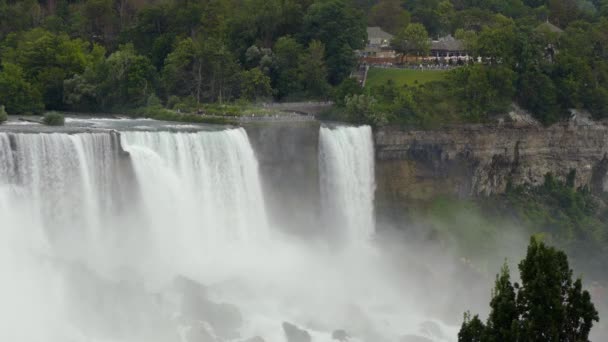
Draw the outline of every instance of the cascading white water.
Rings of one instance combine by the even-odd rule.
[[[374,154],[371,127],[367,126],[356,127],[342,126],[331,128],[322,126],[320,130],[319,143],[319,159],[321,183],[322,209],[327,223],[335,229],[345,229],[346,238],[356,241],[366,241],[374,231],[374,193],[375,189],[374,168]]]
[[[64,279],[57,270],[66,264],[75,262],[99,266],[98,261],[105,259],[103,244],[113,236],[112,231],[104,227],[105,218],[110,212],[114,201],[118,156],[114,147],[116,136],[112,134],[14,134],[0,133],[0,261],[2,271],[0,297],[0,319],[3,327],[0,331],[0,340],[27,341],[55,341],[75,338],[67,318],[68,305],[63,299],[66,294]]]
[[[85,334],[87,340],[137,341],[142,340],[171,341],[178,337],[163,339],[176,331],[167,327],[170,317],[162,318],[164,309],[149,307],[153,302],[141,293],[123,289],[121,283],[145,280],[155,286],[160,277],[165,282],[177,274],[193,274],[210,265],[219,270],[218,263],[247,244],[262,244],[270,237],[255,156],[243,128],[222,131],[187,133],[151,132],[123,132],[122,144],[131,157],[123,153],[117,133],[45,134],[0,133],[0,266],[5,272],[0,293],[0,319],[7,328],[0,328],[0,340],[31,341],[83,340]],[[37,325],[37,329],[28,329],[28,324]]]
[[[37,226],[42,227],[46,238],[56,245],[68,244],[58,249],[64,252],[80,250],[79,246],[95,245],[107,235],[102,231],[104,219],[116,201],[119,179],[116,175],[118,167],[118,154],[112,145],[117,143],[115,135],[103,133],[87,134],[0,134],[0,182],[10,191],[11,203],[26,203],[30,218],[38,221]]]
[[[404,266],[392,267],[393,258],[365,242],[374,231],[373,195],[374,191],[373,149],[370,127],[322,128],[320,134],[321,182],[325,212],[335,230],[344,233],[344,248],[337,250],[315,240],[270,233],[256,158],[244,129],[197,132],[128,132],[116,133],[58,134],[24,134],[0,133],[0,270],[0,340],[44,342],[76,341],[109,342],[176,342],[223,341],[240,342],[257,335],[274,342],[285,341],[281,323],[286,320],[307,328],[315,342],[332,342],[332,330],[343,328],[355,337],[351,341],[395,341],[406,332],[415,332],[422,319],[404,295],[404,283],[394,277]],[[198,310],[190,314],[179,301],[184,294],[171,285],[176,276],[186,276],[203,285],[206,301],[190,303]],[[204,327],[219,339],[192,337],[189,332]],[[233,331],[224,331],[234,317],[234,309],[244,317]],[[206,312],[209,299],[234,304],[214,304],[215,313]],[[293,193],[300,201],[318,200]]]
[[[243,128],[222,131],[189,133],[151,132],[126,132],[122,133],[124,149],[130,153],[141,193],[143,217],[152,231],[153,243],[162,250],[162,258],[173,255],[172,259],[197,260],[213,254],[212,249],[226,250],[236,243],[249,243],[262,242],[268,238],[269,232],[256,158]]]

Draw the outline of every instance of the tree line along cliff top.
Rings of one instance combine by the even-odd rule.
[[[567,118],[569,109],[585,110],[596,118],[603,118],[608,112],[608,0],[407,0],[286,0],[169,0],[165,1],[127,0],[0,0],[0,102],[9,114],[39,113],[50,110],[104,112],[147,113],[159,109],[182,113],[200,111],[205,105],[265,101],[333,100],[337,105],[325,117],[377,125],[389,123],[426,126],[441,123],[484,122],[516,103],[546,125]],[[357,52],[366,47],[368,27],[378,27],[393,37],[388,44],[399,54],[423,55],[429,48],[428,42],[452,35],[473,59],[451,68],[429,82],[379,82],[364,88],[351,76],[361,69]],[[394,65],[387,72],[398,72]]]

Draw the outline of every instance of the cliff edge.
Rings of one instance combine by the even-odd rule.
[[[546,128],[536,125],[503,124],[461,125],[429,130],[409,129],[394,127],[379,128],[375,133],[376,156],[377,200],[382,203],[424,201],[443,195],[455,195],[461,197],[496,194],[504,192],[509,182],[514,185],[526,184],[535,185],[542,183],[546,174],[550,173],[563,180],[572,170],[576,170],[575,186],[588,186],[594,193],[608,191],[608,126],[604,123],[597,123],[573,120],[567,123],[561,123]]]

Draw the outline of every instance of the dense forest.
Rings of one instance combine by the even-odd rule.
[[[399,87],[390,82],[370,89],[363,93],[354,89],[338,115],[345,119],[378,124],[389,122],[410,125],[434,126],[439,124],[465,122],[486,122],[495,114],[504,114],[514,102],[545,125],[570,117],[570,109],[583,109],[597,119],[608,116],[608,1],[561,0],[537,1],[407,1],[403,2],[386,0],[372,7],[368,20],[397,35],[392,43],[397,51],[404,45],[409,52],[428,52],[429,46],[424,37],[436,38],[450,34],[463,41],[470,55],[482,61],[449,71],[443,80],[407,87]]]
[[[202,104],[265,100],[333,99],[338,105],[337,115],[346,120],[374,123],[431,124],[450,122],[482,122],[495,113],[504,112],[514,101],[531,112],[544,123],[549,124],[567,116],[570,108],[586,109],[598,119],[608,114],[608,0],[380,0],[26,0],[20,1],[0,0],[0,101],[8,113],[37,113],[47,110],[98,111],[124,111],[153,105],[190,112]],[[451,34],[463,40],[472,55],[482,57],[484,62],[451,70],[443,80],[403,89],[390,83],[364,91],[348,76],[357,66],[356,50],[365,46],[367,25],[378,26],[396,35],[395,45],[410,46],[425,37],[436,38]],[[547,20],[564,31],[549,30],[542,25]]]
[[[119,111],[161,102],[168,107],[190,109],[202,103],[222,103],[239,100],[326,98],[332,86],[338,84],[349,75],[356,63],[354,49],[362,48],[366,37],[365,17],[360,9],[343,0],[321,1],[212,0],[196,1],[91,0],[85,1],[2,1],[0,5],[0,40],[2,69],[0,73],[0,101],[9,113],[37,113],[44,110]]]

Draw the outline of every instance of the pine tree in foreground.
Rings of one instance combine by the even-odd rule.
[[[476,314],[473,318],[467,311],[458,338],[458,342],[497,342],[516,341],[587,342],[594,321],[599,322],[598,313],[592,302],[588,291],[582,289],[582,282],[580,278],[573,281],[566,254],[552,247],[548,247],[544,243],[533,237],[528,248],[526,258],[519,263],[521,285],[511,283],[509,270],[506,263],[497,276],[490,303],[491,311],[485,325]]]

